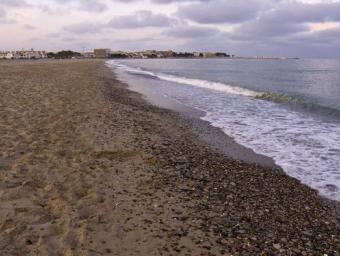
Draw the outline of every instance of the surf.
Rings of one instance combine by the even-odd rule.
[[[147,70],[140,67],[134,67],[122,64],[115,61],[109,61],[108,65],[112,67],[118,68],[124,71],[132,74],[137,75],[143,76],[152,79],[159,79],[165,81],[211,90],[230,94],[237,95],[254,98],[260,100],[269,101],[286,105],[291,107],[295,107],[303,109],[308,111],[321,113],[333,117],[340,117],[340,110],[335,108],[328,107],[315,102],[313,102],[301,96],[297,95],[290,95],[285,93],[275,92],[271,92],[257,91],[242,87],[242,86],[229,85],[229,84],[199,79],[170,75],[162,73],[158,73]]]

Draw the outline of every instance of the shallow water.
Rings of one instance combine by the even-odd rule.
[[[340,70],[340,61],[332,60],[298,60],[270,61],[211,59],[205,60],[167,60],[129,60],[109,61],[108,64],[118,69],[121,79],[131,83],[142,82],[147,83],[158,93],[176,100],[185,105],[196,108],[205,112],[203,119],[220,128],[227,134],[233,137],[239,143],[251,148],[258,153],[272,157],[283,168],[285,172],[317,190],[326,197],[340,201]]]

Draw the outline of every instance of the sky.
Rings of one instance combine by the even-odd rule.
[[[67,49],[79,51],[88,51],[94,48],[110,48],[114,50],[136,51],[149,49],[185,51],[222,51],[241,56],[271,56],[340,58],[340,0],[0,0],[0,50],[34,49],[38,50],[57,51],[63,49]]]

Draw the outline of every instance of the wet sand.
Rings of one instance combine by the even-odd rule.
[[[272,158],[259,154],[258,154],[251,149],[239,144],[232,138],[224,133],[221,128],[214,127],[208,122],[201,119],[205,114],[204,112],[194,108],[192,108],[172,99],[159,94],[152,89],[152,87],[146,84],[140,84],[136,83],[130,84],[119,78],[121,82],[125,83],[130,90],[140,93],[146,101],[155,106],[171,110],[177,113],[181,118],[181,122],[198,135],[200,139],[205,141],[213,148],[226,156],[243,162],[256,164],[267,167],[278,169],[283,169],[279,166],[275,162]]]
[[[171,111],[155,107],[146,102],[139,94],[129,91],[99,59],[86,61],[0,62],[0,255],[262,255],[340,255],[340,224],[335,215],[335,203],[321,199],[316,192],[276,169],[234,160],[215,150],[184,122],[182,117]]]

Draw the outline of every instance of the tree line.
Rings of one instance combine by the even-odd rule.
[[[67,51],[63,50],[56,53],[52,52],[47,53],[48,58],[61,59],[67,59],[81,57],[81,53],[68,50]]]

